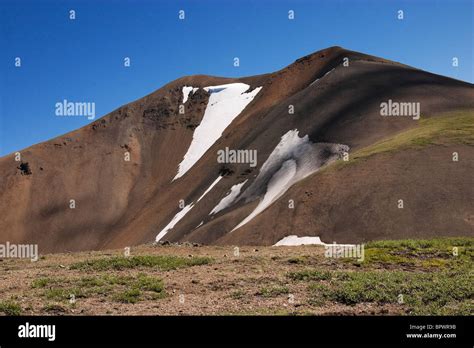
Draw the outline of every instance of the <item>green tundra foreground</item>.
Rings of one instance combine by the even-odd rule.
[[[122,250],[95,252],[44,255],[36,262],[14,259],[3,259],[0,263],[0,313],[7,315],[97,315],[101,314],[120,315],[314,315],[336,314],[347,315],[378,315],[382,314],[423,315],[472,315],[474,311],[474,276],[473,272],[474,238],[448,238],[444,239],[371,242],[364,246],[364,261],[359,261],[355,258],[326,258],[323,246],[273,247],[230,247],[180,245],[142,246],[131,249],[130,256],[125,257]]]

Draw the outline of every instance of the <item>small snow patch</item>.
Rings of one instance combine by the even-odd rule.
[[[272,246],[288,246],[311,245],[320,245],[324,246],[345,247],[356,247],[356,244],[337,244],[336,242],[330,243],[325,243],[321,241],[320,237],[314,236],[309,236],[299,237],[296,235],[291,235],[285,237]]]
[[[170,222],[162,230],[156,237],[156,241],[158,241],[162,238],[180,221],[193,207],[193,203],[190,204],[186,206],[174,216]]]
[[[213,188],[223,177],[224,176],[219,176],[208,188],[198,199],[197,202],[198,202]]]
[[[215,214],[225,209],[231,205],[233,203],[240,193],[241,189],[245,184],[248,180],[248,179],[243,182],[232,186],[230,191],[213,209],[209,214],[210,215]]]
[[[321,241],[320,237],[309,237],[311,236],[303,237],[299,237],[295,235],[291,235],[285,237],[273,245],[276,246],[289,246],[310,245],[327,245]]]
[[[182,88],[183,98],[182,104],[185,104],[187,101],[190,93],[194,94],[199,88],[195,88],[191,86],[185,86]]]

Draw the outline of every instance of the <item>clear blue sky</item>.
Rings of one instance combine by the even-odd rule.
[[[0,156],[65,133],[91,122],[85,117],[55,117],[55,103],[62,100],[96,102],[96,119],[128,102],[135,100],[184,75],[203,74],[222,76],[245,76],[275,71],[291,63],[297,58],[326,47],[335,45],[394,60],[435,73],[473,82],[473,0],[411,0],[407,1],[371,0],[350,1],[288,0],[228,0],[149,1],[79,0],[73,1],[35,0],[0,0]],[[14,68],[14,57],[22,57],[22,68]],[[123,57],[131,57],[131,68],[123,68]],[[396,19],[398,9],[404,10],[405,18],[402,22]],[[459,57],[459,68],[453,68],[451,62],[453,56]],[[180,8],[186,11],[185,21],[177,19]],[[287,18],[289,9],[295,10],[295,19],[291,21]],[[69,20],[69,9],[76,10],[76,20]],[[240,57],[240,68],[233,67],[233,57]]]

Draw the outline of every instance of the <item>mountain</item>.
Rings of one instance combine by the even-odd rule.
[[[402,64],[337,47],[330,47],[302,58],[280,71],[252,77],[226,78],[199,75],[183,77],[164,86],[151,94],[124,106],[80,129],[20,151],[20,162],[11,154],[0,158],[0,211],[0,242],[38,243],[41,253],[125,247],[154,241],[188,241],[208,244],[271,245],[290,235],[320,237],[323,242],[358,243],[369,240],[474,235],[474,85],[423,71]]]

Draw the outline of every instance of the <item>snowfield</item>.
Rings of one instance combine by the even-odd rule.
[[[298,137],[298,129],[288,131],[283,137],[262,166],[256,179],[244,193],[241,198],[249,202],[264,193],[263,199],[261,199],[254,211],[235,227],[231,232],[246,224],[263,211],[279,198],[293,185],[316,171],[324,165],[341,157],[344,152],[349,151],[349,147],[345,145],[324,143],[312,143],[309,139],[307,135],[302,138]],[[266,188],[266,192],[261,192]]]
[[[211,94],[202,120],[200,124],[195,130],[193,134],[193,138],[189,148],[179,166],[178,172],[174,178],[173,181],[179,178],[187,172],[204,154],[221,136],[224,131],[231,123],[245,108],[254,98],[263,87],[259,87],[248,93],[244,93],[251,87],[243,83],[232,83],[223,85],[206,87],[204,89]],[[183,100],[186,100],[192,87],[183,87]],[[185,88],[188,93],[185,98]]]

